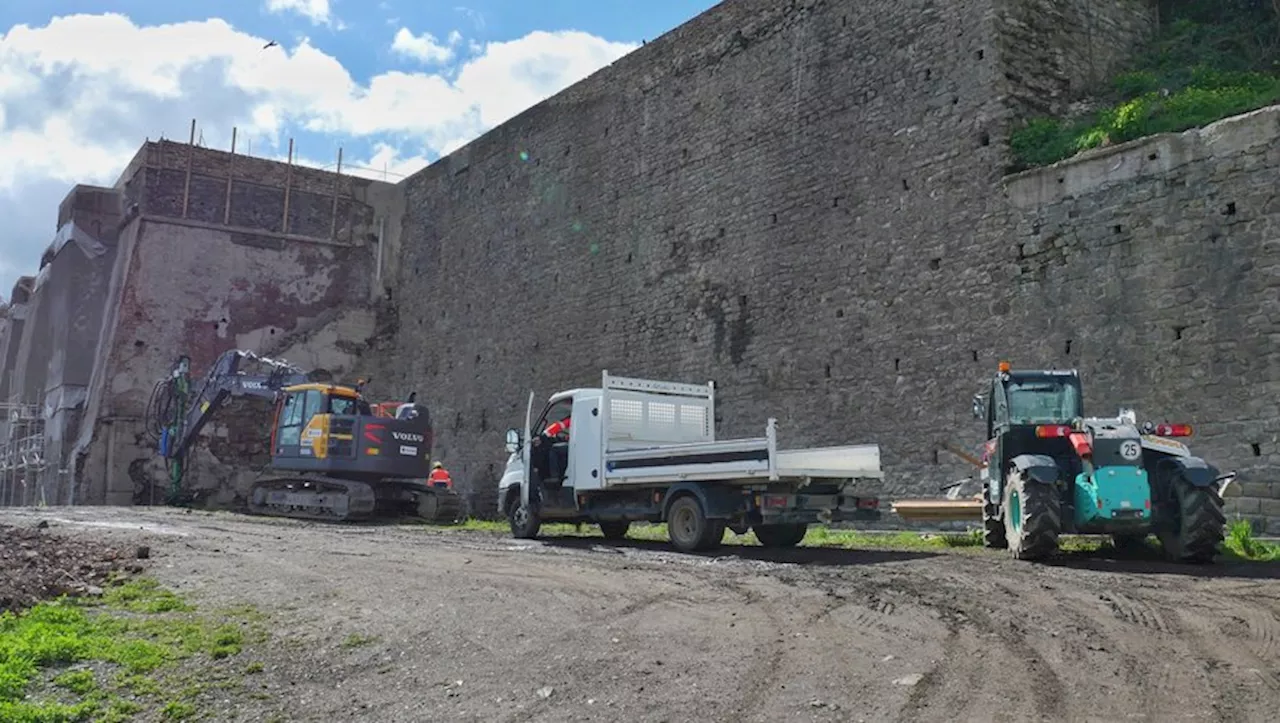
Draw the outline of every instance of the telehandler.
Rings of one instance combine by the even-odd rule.
[[[978,501],[950,505],[958,520],[980,510],[986,547],[1007,548],[1016,559],[1041,560],[1057,552],[1059,534],[1109,534],[1118,548],[1142,543],[1149,534],[1156,534],[1168,559],[1190,563],[1211,562],[1224,538],[1225,518],[1221,493],[1236,474],[1222,474],[1174,438],[1191,436],[1193,429],[1188,424],[1138,424],[1133,410],[1123,410],[1114,418],[1084,417],[1081,379],[1077,370],[1012,370],[1009,362],[1001,362],[986,392],[973,397],[973,416],[986,422],[986,439],[978,471],[983,490]],[[893,504],[896,511],[906,520],[947,519],[945,502],[908,500]]]

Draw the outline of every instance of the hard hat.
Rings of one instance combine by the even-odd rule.
[[[442,462],[436,461],[433,464],[433,468],[443,468]]]

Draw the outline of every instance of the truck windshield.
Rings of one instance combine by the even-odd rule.
[[[1068,421],[1078,415],[1079,401],[1076,387],[1068,382],[1051,379],[1039,379],[1037,380],[1010,381],[1006,388],[1008,396],[1010,420],[1015,423],[1039,422],[1043,421],[1054,422]]]

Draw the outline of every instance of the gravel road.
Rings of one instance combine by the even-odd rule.
[[[223,701],[224,715],[257,720],[271,706],[294,721],[950,721],[955,720],[1272,721],[1280,703],[1280,565],[1260,564],[1193,567],[1076,554],[1044,566],[1017,562],[993,552],[907,552],[800,549],[774,554],[758,548],[728,547],[706,556],[675,554],[664,545],[569,538],[516,541],[500,535],[407,526],[340,526],[166,509],[79,508],[0,511],[0,523],[24,526],[48,519],[51,533],[151,545],[151,574],[205,607],[250,603],[271,614],[274,642],[252,654],[264,662],[263,695]]]

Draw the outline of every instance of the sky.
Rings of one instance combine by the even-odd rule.
[[[6,300],[18,276],[36,274],[41,254],[56,234],[57,206],[76,183],[112,185],[147,137],[188,141],[192,118],[197,121],[197,143],[228,150],[233,127],[237,129],[237,152],[284,160],[293,137],[297,163],[333,169],[341,146],[344,171],[395,182],[714,5],[716,0],[280,0],[3,0],[0,4],[0,300]]]

